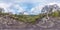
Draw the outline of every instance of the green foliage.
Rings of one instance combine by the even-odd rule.
[[[22,15],[12,14],[11,17],[17,20],[24,22],[31,23],[35,23],[36,21],[36,20],[40,19],[47,16],[45,15],[47,14],[43,14],[35,15]],[[60,14],[60,10],[59,12],[57,11],[55,12],[51,13],[53,14],[48,14],[49,16],[58,17]],[[0,15],[6,16],[4,15],[10,15],[7,13],[0,13]]]
[[[58,17],[59,16],[59,12],[55,11],[57,12],[53,12],[52,15],[54,17]]]

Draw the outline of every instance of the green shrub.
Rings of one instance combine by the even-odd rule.
[[[59,16],[59,12],[55,11],[57,12],[53,12],[52,15],[54,17],[58,17]]]

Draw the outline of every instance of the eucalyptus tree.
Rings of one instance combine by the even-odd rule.
[[[25,11],[21,12],[18,14],[23,15]]]
[[[43,20],[41,21],[36,25],[43,28],[49,28],[54,26],[56,24],[52,21],[50,21],[55,19],[49,17],[48,14],[51,14],[53,10],[56,11],[53,9],[57,9],[55,10],[59,9],[55,7],[57,7],[57,5],[46,5],[46,6],[42,8],[41,12],[42,14],[46,14],[47,15],[47,19],[46,17],[44,17],[40,20]]]
[[[0,15],[1,17],[4,12],[4,8],[0,8]]]
[[[57,4],[53,4],[55,5],[46,5],[46,6],[42,8],[41,12],[44,13],[46,13],[47,17],[48,18],[49,18],[48,14],[50,14],[54,11],[58,9],[58,8]]]
[[[0,8],[0,13],[3,13],[4,12],[4,8]]]

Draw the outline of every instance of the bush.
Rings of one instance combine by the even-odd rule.
[[[59,12],[55,11],[57,12],[53,12],[52,15],[54,17],[58,17],[59,16]]]

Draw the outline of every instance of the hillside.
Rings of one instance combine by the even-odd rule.
[[[21,14],[17,15],[19,14],[6,13],[2,13],[2,9],[1,8],[0,15],[0,29],[3,30],[3,29],[6,30],[4,29],[9,30],[56,30],[54,29],[60,30],[60,10],[58,6],[56,5],[57,6],[53,5],[49,5],[49,6],[50,7],[46,6],[42,8],[43,12],[42,10],[43,13],[36,15],[27,15]],[[46,10],[46,14],[45,12]],[[45,10],[45,11],[44,12],[44,10]],[[56,11],[55,12],[55,10],[56,10]],[[54,11],[54,12],[53,13],[53,11]]]
[[[22,15],[20,15],[20,18],[24,19],[21,21],[21,19],[19,20],[19,18],[16,18],[17,16],[19,17],[18,15],[15,16],[14,15],[4,15],[2,14],[3,16],[0,16],[0,29],[6,29],[7,30],[9,29],[9,30],[39,30],[40,28],[41,30],[47,30],[48,28],[51,28],[49,30],[51,29],[52,30],[58,29],[59,30],[58,28],[60,28],[60,26],[59,26],[60,24],[59,23],[60,23],[60,17],[57,16],[57,17],[52,17],[51,16],[49,17],[48,21],[45,22],[46,19],[45,18],[46,18],[44,14],[43,18],[42,17],[37,19],[32,19],[32,18],[35,18],[35,16],[36,16],[36,18],[37,18],[37,16],[39,17],[39,15],[36,15],[32,17],[32,15],[23,15],[24,18],[22,18]],[[30,22],[33,22],[33,21],[31,21],[31,19],[35,21],[35,23],[32,24]],[[26,19],[27,16],[28,18],[31,17],[30,19],[28,19],[28,21]],[[24,18],[25,18],[25,19]],[[36,21],[35,21],[36,20]],[[43,21],[42,20],[43,20]],[[30,22],[29,22],[30,21]],[[44,22],[43,21],[44,21]],[[44,22],[45,22],[45,23]],[[45,28],[45,29],[44,29]]]

